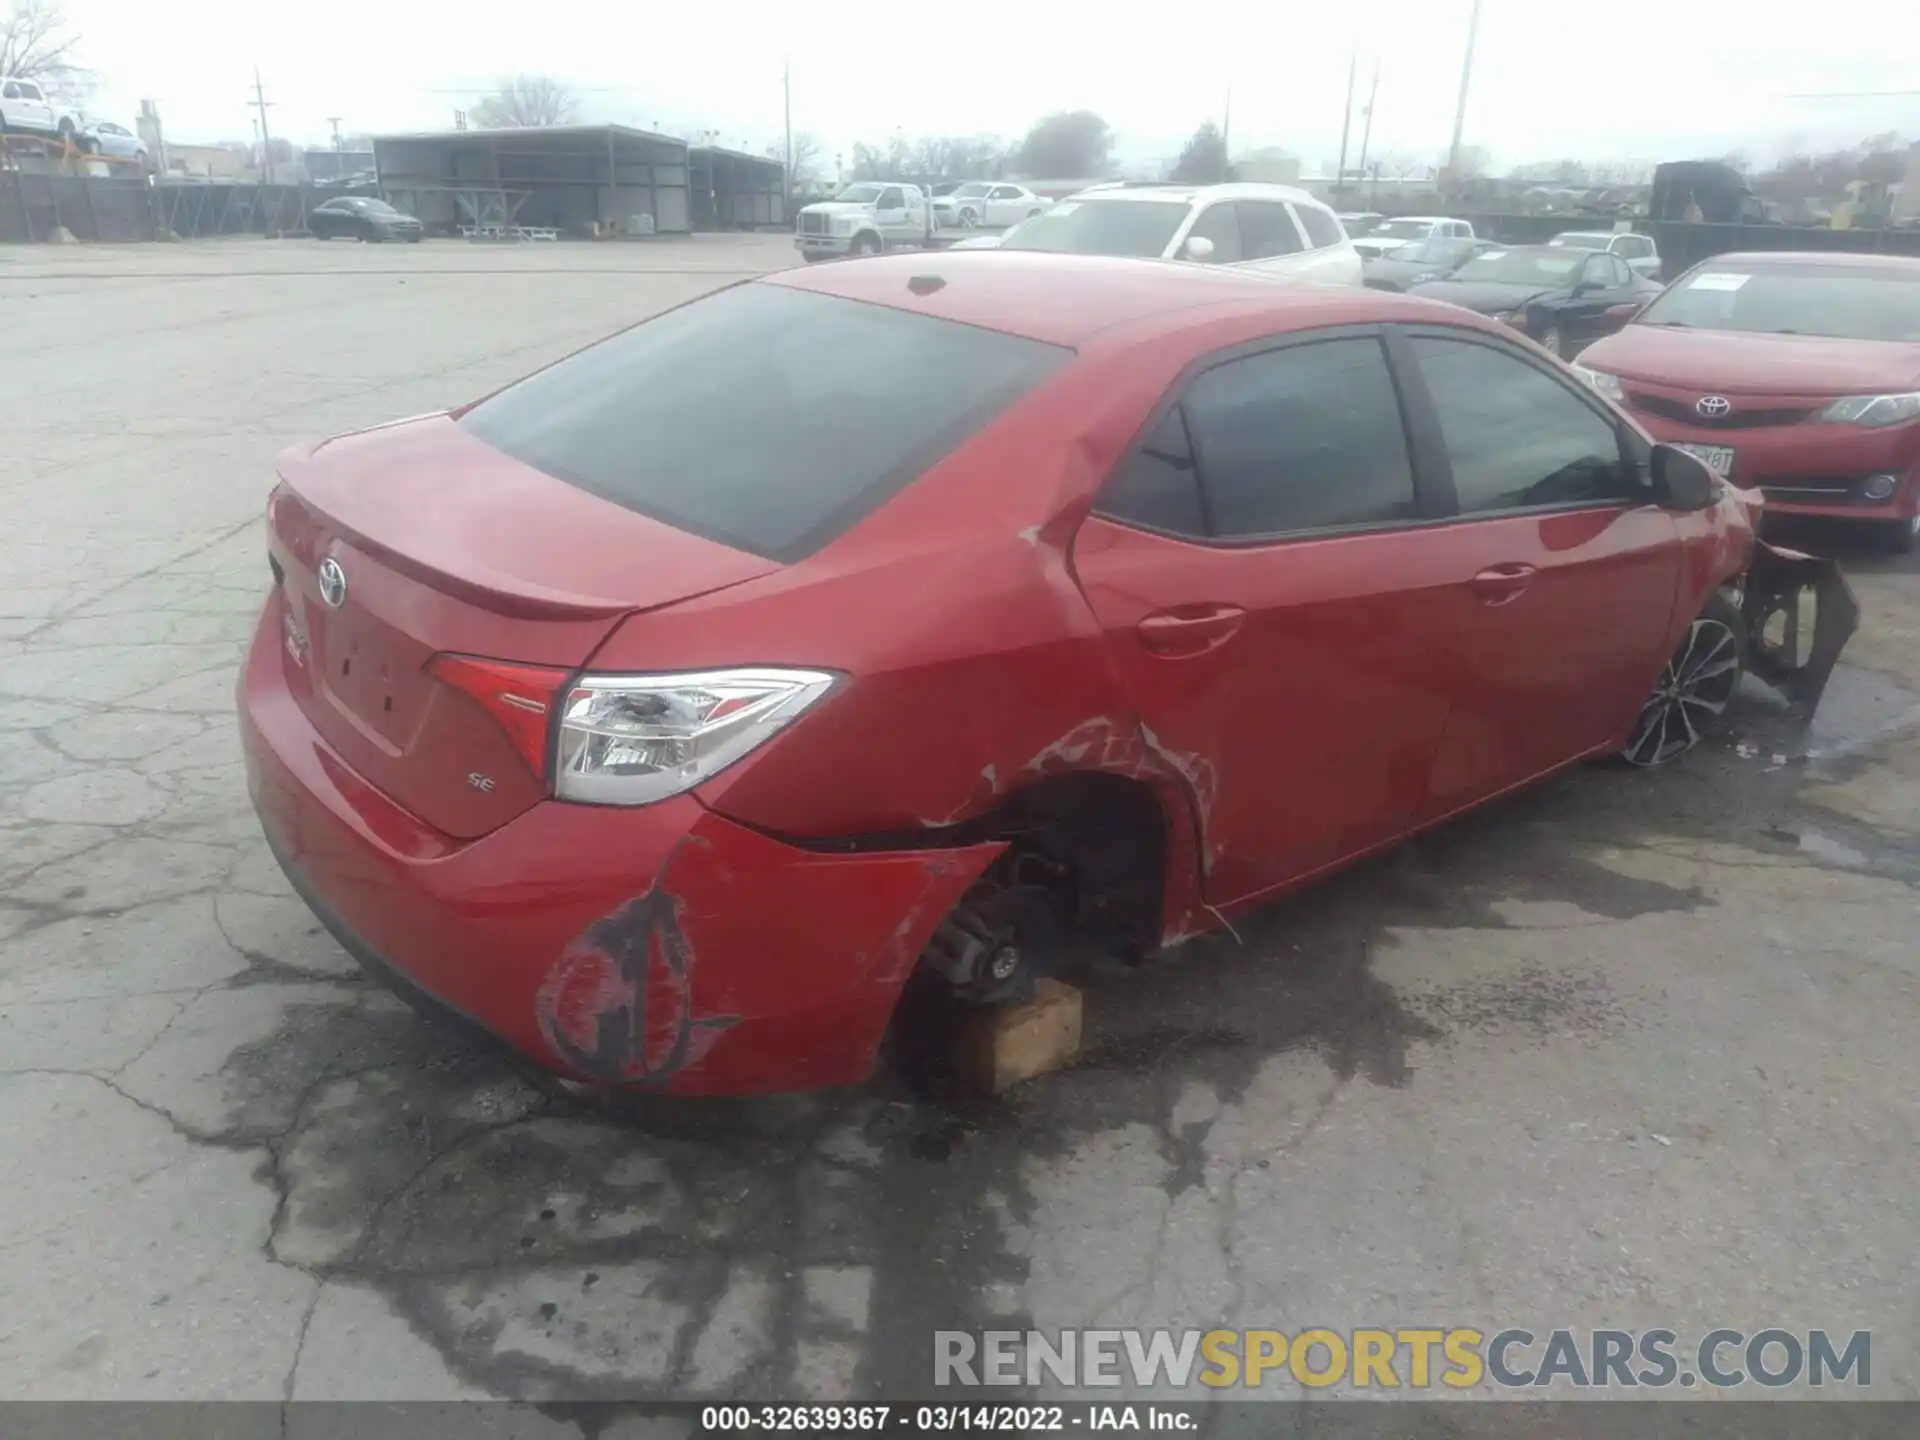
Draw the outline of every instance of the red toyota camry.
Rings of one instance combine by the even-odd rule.
[[[1585,350],[1579,364],[1593,385],[1628,409],[1653,435],[1692,450],[1739,486],[1763,492],[1770,513],[1830,516],[1872,526],[1893,549],[1911,550],[1920,534],[1920,258],[1853,254],[1754,253],[1718,256],[1680,278],[1621,332]]]
[[[1363,290],[1325,290],[1153,262],[995,254],[882,258],[788,272],[731,287],[642,323],[468,407],[340,437],[285,456],[268,510],[271,588],[238,697],[252,793],[274,852],[316,912],[358,959],[418,1000],[459,1013],[570,1078],[701,1093],[800,1088],[861,1080],[911,971],[975,1003],[1015,995],[1076,931],[1134,956],[1219,924],[1224,916],[1586,756],[1656,764],[1684,752],[1719,718],[1744,664],[1746,633],[1729,593],[1754,551],[1750,507],[1694,459],[1654,443],[1586,385],[1506,328],[1451,306]]]

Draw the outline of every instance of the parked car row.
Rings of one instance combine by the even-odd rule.
[[[1538,245],[1504,245],[1472,235],[1469,222],[1445,216],[1401,217],[1374,225],[1365,240],[1350,240],[1341,219],[1303,191],[1268,185],[1185,186],[1146,184],[1092,186],[999,234],[963,239],[954,248],[1172,260],[1436,299],[1485,316],[1565,360],[1580,359],[1581,373],[1659,436],[1681,445],[1738,486],[1764,495],[1775,513],[1840,516],[1872,523],[1897,549],[1920,543],[1920,260],[1869,256],[1725,256],[1688,272],[1671,293],[1649,274],[1661,263],[1651,238],[1628,231],[1572,231]]]

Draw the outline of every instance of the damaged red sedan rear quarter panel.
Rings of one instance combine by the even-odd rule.
[[[986,253],[858,260],[753,281],[1002,332],[1061,349],[1054,370],[819,547],[780,562],[687,536],[485,450],[444,416],[290,459],[271,536],[278,583],[241,679],[242,730],[253,793],[275,852],[316,911],[354,952],[554,1069],[587,1080],[702,1094],[851,1083],[867,1075],[904,980],[942,918],[1007,847],[992,817],[1058,776],[1108,775],[1150,799],[1157,869],[1144,904],[1156,942],[1214,926],[1221,909],[1250,903],[1585,754],[1618,746],[1678,635],[1710,591],[1745,564],[1751,527],[1733,500],[1680,520],[1645,502],[1555,509],[1550,515],[1336,534],[1273,565],[1091,514],[1097,494],[1198,361],[1302,332],[1375,336],[1394,323],[1514,343],[1476,316],[1400,296],[1302,287],[1189,266]],[[651,675],[749,665],[804,667],[845,678],[788,729],[687,793],[633,809],[533,799],[461,801],[464,829],[429,822],[406,805],[405,737],[343,710],[331,662],[360,642],[414,659],[455,648],[499,660]],[[1469,589],[1483,564],[1523,558],[1548,616],[1611,614],[1604,632],[1560,650],[1545,679],[1498,671],[1500,633]],[[1148,656],[1150,621],[1188,625],[1176,577],[1224,555],[1220,639]],[[413,512],[460,505],[489,517],[467,540],[383,544],[364,496],[387,486]],[[1326,713],[1276,713],[1322,752],[1309,762],[1228,718],[1320,690]],[[315,586],[327,555],[375,566],[364,618],[327,611]],[[438,733],[455,734],[466,700],[435,690],[401,696]],[[532,506],[531,551],[511,540],[514,506]],[[501,612],[497,644],[474,634],[474,616]],[[463,546],[484,559],[483,576],[458,580]]]

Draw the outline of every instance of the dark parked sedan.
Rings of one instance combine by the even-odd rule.
[[[1469,260],[1446,279],[1412,286],[1411,293],[1460,305],[1519,329],[1552,353],[1568,358],[1589,342],[1620,330],[1634,314],[1662,291],[1660,284],[1634,274],[1619,256],[1542,245],[1492,248]]]
[[[308,215],[308,230],[317,239],[351,238],[369,242],[398,241],[417,242],[422,238],[423,228],[420,221],[397,210],[380,200],[362,197],[336,197],[314,208]]]
[[[1409,290],[1412,286],[1446,278],[1467,261],[1488,250],[1498,248],[1494,243],[1481,239],[1437,238],[1407,244],[1378,257],[1366,257],[1363,262],[1363,284],[1368,288],[1399,292]]]

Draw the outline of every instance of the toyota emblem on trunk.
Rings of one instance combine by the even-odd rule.
[[[318,571],[318,585],[321,598],[329,607],[337,609],[343,605],[347,592],[347,576],[342,566],[334,559],[330,557],[322,561]]]
[[[1725,396],[1709,395],[1701,398],[1696,402],[1696,411],[1703,417],[1716,419],[1726,417],[1732,409],[1731,403]]]

